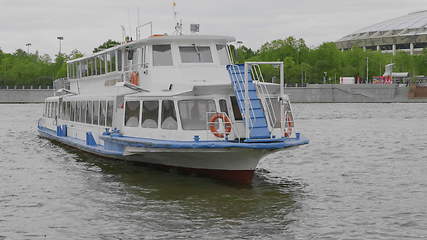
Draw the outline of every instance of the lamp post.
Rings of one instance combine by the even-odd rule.
[[[64,38],[63,36],[58,36],[57,38],[59,41],[59,56],[61,53],[61,46],[62,48],[61,43]]]
[[[25,46],[27,46],[27,54],[29,54],[29,47],[33,44],[29,43],[26,43]]]
[[[369,57],[366,57],[366,83],[369,83]]]

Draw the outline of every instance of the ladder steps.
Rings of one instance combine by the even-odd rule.
[[[251,139],[261,139],[270,138],[270,132],[268,128],[267,120],[265,114],[261,101],[257,95],[257,90],[251,74],[249,71],[248,76],[248,94],[250,105],[249,114],[250,122],[249,131],[249,135]],[[238,105],[244,119],[245,117],[245,99],[246,95],[245,86],[245,73],[243,63],[238,65],[228,65],[227,68],[237,100]]]

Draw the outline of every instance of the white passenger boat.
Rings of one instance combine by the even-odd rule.
[[[190,34],[192,35],[154,35],[147,38],[123,44],[92,55],[67,62],[68,70],[67,87],[58,90],[56,96],[46,99],[43,115],[38,122],[38,131],[41,136],[103,157],[141,162],[154,165],[177,168],[218,178],[243,183],[250,183],[258,163],[263,157],[275,151],[308,143],[307,139],[296,133],[289,98],[285,95],[283,66],[281,62],[233,64],[229,44],[236,40],[231,37]],[[280,70],[280,84],[265,83],[260,70],[260,64],[272,64]]]

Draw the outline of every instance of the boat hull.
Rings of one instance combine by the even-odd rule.
[[[121,137],[106,136],[104,139],[104,145],[92,145],[85,141],[76,138],[64,136],[58,136],[55,131],[41,127],[38,128],[40,136],[44,137],[89,153],[108,158],[124,160],[142,163],[164,168],[174,168],[186,173],[208,176],[214,178],[242,184],[250,184],[254,175],[254,172],[259,161],[265,156],[278,149],[230,147],[217,147],[211,143],[204,145],[197,144],[192,147],[188,147],[184,148],[179,145],[169,145],[171,148],[164,148],[164,145],[142,145],[142,141],[121,141]]]

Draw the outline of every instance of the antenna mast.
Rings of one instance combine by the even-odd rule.
[[[175,21],[176,22],[175,29],[175,34],[180,35],[182,35],[182,20],[181,18],[178,22],[177,16],[178,14],[176,10],[176,2],[173,2],[172,4],[173,8],[173,12]]]

